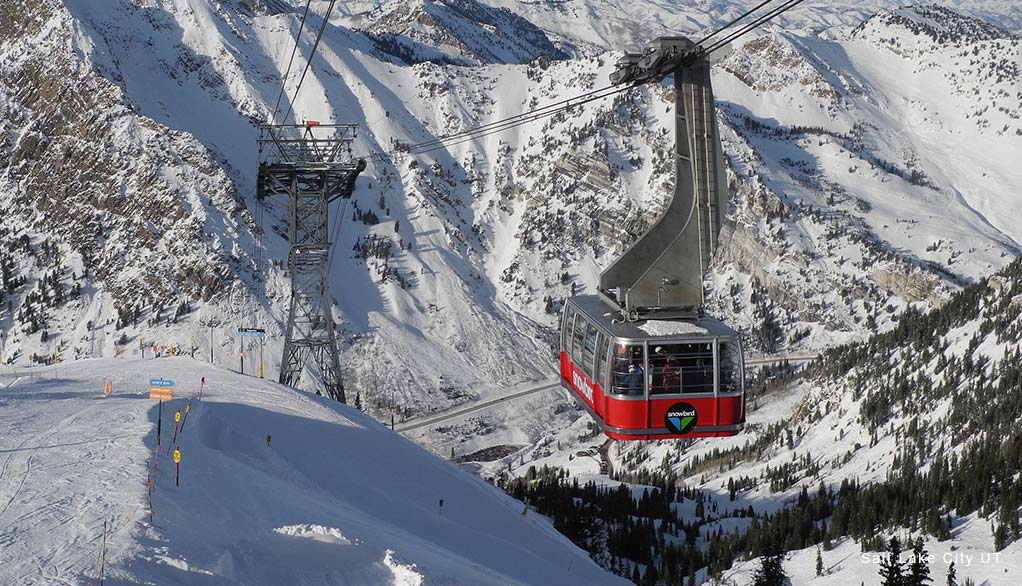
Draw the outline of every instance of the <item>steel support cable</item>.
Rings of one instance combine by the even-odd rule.
[[[612,85],[601,88],[510,117],[405,147],[405,149],[389,152],[379,152],[369,155],[372,160],[384,160],[395,154],[420,154],[464,143],[510,129],[525,123],[540,119],[579,105],[635,87],[631,85],[600,95],[594,95],[616,87]],[[790,0],[708,47],[700,47],[702,53],[708,53],[746,34],[760,25],[793,8],[806,0]],[[761,8],[773,0],[766,0],[698,41],[696,46],[724,31]]]
[[[552,116],[556,114],[590,102],[632,89],[635,85],[615,87],[611,91],[589,97],[553,110],[533,114],[526,118],[504,123],[500,126],[478,131],[470,135],[458,137],[451,142],[437,142],[431,145],[427,144],[422,147],[415,146],[407,150],[398,150],[387,152],[378,152],[370,155],[370,159],[377,161],[385,160],[395,155],[416,155],[466,143],[481,138],[502,132],[533,121]],[[573,100],[579,99],[576,96]]]
[[[340,231],[346,218],[346,210],[351,199],[350,197],[345,200],[340,213],[338,222],[335,228],[335,232],[328,256],[328,274],[332,271],[332,267],[337,255],[334,250],[335,249],[340,238]]]
[[[341,214],[335,215],[333,223],[328,232],[330,239],[328,243],[332,245],[328,254],[328,258],[332,257],[333,244],[337,239],[339,235],[340,224],[343,218],[345,212],[341,210]],[[351,199],[349,198],[345,198],[343,206],[339,203],[337,207],[342,207],[346,210],[347,202]]]
[[[485,131],[495,126],[509,123],[521,118],[531,116],[556,107],[559,107],[574,100],[582,99],[618,86],[609,85],[575,96],[568,98],[512,116],[450,134],[442,136],[426,141],[408,146],[407,149],[414,149],[420,147],[429,146],[450,140],[453,140],[473,133]]]
[[[282,121],[286,121],[293,109],[294,103],[297,98],[305,78],[309,70],[319,44],[329,22],[329,18],[337,0],[331,0],[326,12],[323,17],[322,22],[305,67],[296,87],[293,95],[289,101],[289,106],[287,111],[283,116]]]
[[[574,102],[567,104],[556,109],[533,114],[523,118],[469,134],[461,137],[457,137],[453,142],[444,141],[433,144],[426,144],[414,146],[408,149],[408,154],[417,154],[459,144],[514,128],[533,121],[552,116],[561,112],[631,89],[633,85],[616,87],[611,90],[597,95],[591,95],[585,99],[573,98]]]
[[[311,0],[307,0],[298,31],[295,37],[295,43],[284,75],[281,80],[281,87],[277,97],[273,113],[270,120],[271,124],[275,123],[275,119],[279,109],[279,105],[285,90],[285,88],[300,42],[301,37],[310,8]]]
[[[565,105],[574,100],[580,100],[616,87],[612,84],[575,96],[568,98],[525,112],[499,120],[446,135],[404,147],[408,153],[424,147],[428,147],[476,134],[483,136],[488,135],[487,131],[497,126],[508,128],[515,126],[514,122],[520,119],[527,118],[535,120],[537,115],[553,108],[557,111],[563,110]],[[710,39],[774,0],[765,0],[758,5],[696,42],[696,46]]]
[[[256,262],[255,271],[257,279],[261,273],[262,263],[262,236],[263,214],[263,202],[257,202],[256,207],[255,219],[256,223],[255,237],[253,239],[253,245],[255,249]]]
[[[739,16],[728,23],[722,26],[713,32],[705,36],[693,44],[698,46],[737,23],[741,20],[747,17],[761,8],[775,0],[764,0],[764,1]]]
[[[736,32],[714,43],[709,47],[702,48],[701,53],[707,54],[741,37],[766,22],[804,2],[806,0],[790,0],[750,23],[742,27]]]

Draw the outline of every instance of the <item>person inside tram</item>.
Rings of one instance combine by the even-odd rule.
[[[678,393],[681,391],[680,384],[680,369],[675,365],[673,356],[668,355],[666,362],[662,370],[662,388],[664,393]]]
[[[643,380],[644,372],[642,365],[644,361],[644,354],[642,345],[618,344],[614,348],[614,352],[612,368],[613,378],[612,393],[626,395],[644,395],[645,380]]]
[[[642,396],[644,393],[644,372],[641,364],[631,364],[628,368],[628,374],[626,378],[626,382],[629,396]]]
[[[650,393],[657,394],[679,393],[681,383],[680,370],[676,356],[680,351],[681,346],[675,345],[661,345],[652,349],[649,358],[649,365],[651,377],[651,384]]]

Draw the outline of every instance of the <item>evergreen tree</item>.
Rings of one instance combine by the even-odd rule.
[[[881,562],[879,573],[882,579],[882,586],[907,586],[905,579],[903,563],[901,559],[901,546],[899,541],[896,536],[890,539],[887,552],[888,556]]]
[[[588,536],[586,549],[590,552],[590,556],[596,564],[603,568],[610,569],[611,555],[609,548],[609,532],[606,523],[602,520],[598,519],[594,519],[588,529]]]
[[[787,577],[783,569],[782,556],[779,554],[761,557],[761,564],[754,576],[753,586],[783,586]]]
[[[958,586],[955,565],[953,560],[949,566],[947,577],[946,586]]]
[[[819,547],[817,547],[816,558],[816,576],[823,576],[823,563],[821,551]]]
[[[909,574],[907,580],[908,586],[927,586],[932,581],[928,564],[926,560],[927,554],[923,546],[922,538],[918,538],[913,547],[912,559],[909,566]]]

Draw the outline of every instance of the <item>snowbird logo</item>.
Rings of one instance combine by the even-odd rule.
[[[573,370],[572,373],[572,381],[574,385],[590,403],[593,403],[593,390],[591,385],[577,372]]]
[[[697,419],[697,413],[694,407],[686,403],[676,403],[669,408],[665,415],[665,425],[670,432],[676,434],[683,434],[689,431],[695,426]]]

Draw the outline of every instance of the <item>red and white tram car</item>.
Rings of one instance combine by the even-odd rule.
[[[738,333],[712,317],[681,321],[653,320],[621,323],[614,320],[619,314],[609,309],[596,295],[570,298],[566,301],[561,323],[560,362],[561,383],[601,426],[608,437],[621,440],[642,440],[731,436],[740,432],[745,421],[743,348]]]

